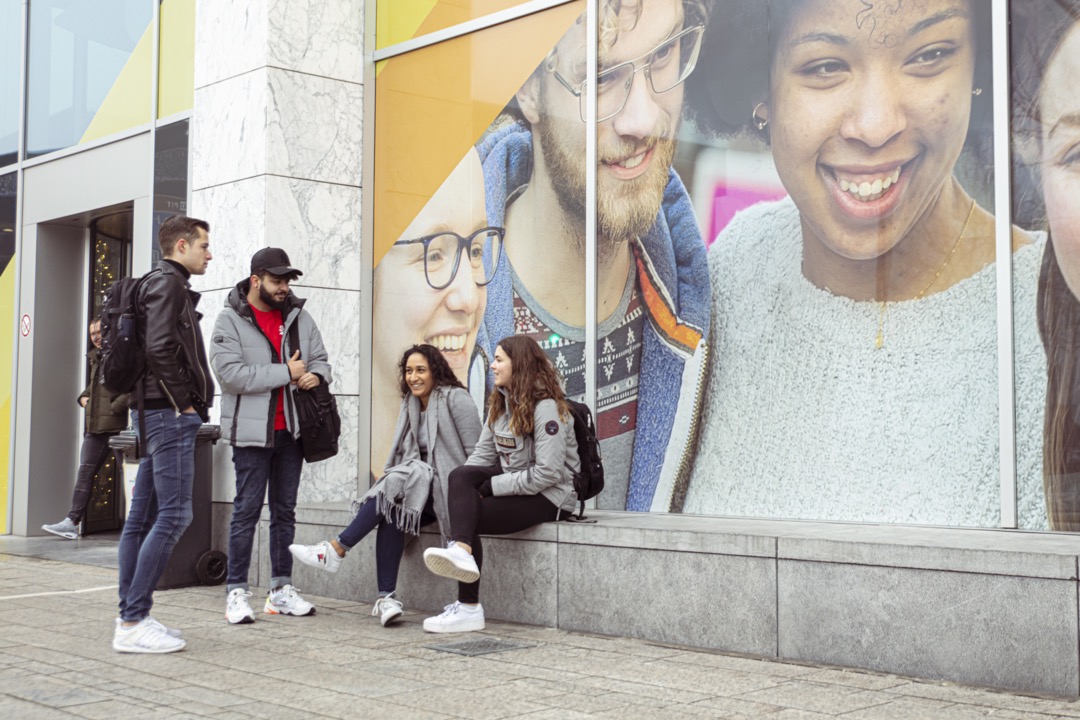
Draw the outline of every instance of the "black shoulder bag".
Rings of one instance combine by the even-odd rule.
[[[305,461],[309,463],[318,462],[334,456],[338,453],[338,444],[341,428],[341,422],[335,398],[326,382],[321,382],[310,390],[297,389],[294,395],[296,403],[300,429],[300,442]],[[290,344],[290,352],[300,350],[299,333],[298,329],[299,317],[290,326],[288,333]]]

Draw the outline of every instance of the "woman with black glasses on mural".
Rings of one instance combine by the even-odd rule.
[[[492,368],[495,386],[488,403],[488,418],[479,441],[467,463],[450,474],[448,499],[451,541],[446,548],[428,548],[423,555],[427,566],[434,574],[458,580],[458,600],[447,606],[441,615],[425,619],[423,627],[427,632],[448,633],[482,630],[485,626],[484,610],[479,601],[479,580],[484,556],[480,534],[503,535],[521,531],[540,523],[568,517],[576,502],[572,477],[581,468],[574,426],[557,371],[535,340],[522,335],[503,338],[495,348]]]
[[[674,489],[673,504],[688,512],[837,520],[997,527],[1001,518],[999,419],[999,379],[995,219],[975,198],[992,199],[987,148],[992,147],[990,3],[973,0],[867,3],[860,0],[773,0],[766,2],[719,2],[707,29],[698,72],[688,80],[687,94],[700,128],[766,144],[789,198],[744,209],[720,234],[710,250],[714,343],[697,453],[689,484]],[[1017,493],[1020,527],[1045,528],[1038,435],[1041,422],[1043,355],[1034,329],[1035,283],[1042,246],[1038,239],[1014,228],[1010,242],[1015,276],[1016,346]]]
[[[399,349],[415,344],[429,344],[438,348],[460,382],[469,390],[478,409],[484,405],[487,358],[476,342],[485,311],[488,285],[501,258],[503,228],[487,226],[484,181],[478,154],[472,147],[376,266],[373,277],[371,468],[378,474],[389,452],[400,399],[397,392],[397,362]]]

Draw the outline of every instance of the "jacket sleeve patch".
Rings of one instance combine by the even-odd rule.
[[[553,436],[557,435],[559,431],[559,426],[558,422],[552,420],[545,423],[545,430],[548,435]]]

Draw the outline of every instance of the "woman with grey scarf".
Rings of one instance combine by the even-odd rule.
[[[332,573],[337,571],[346,553],[377,526],[376,547],[378,598],[372,611],[385,627],[403,614],[402,603],[393,597],[406,533],[417,534],[423,525],[437,520],[443,537],[448,536],[447,481],[450,471],[464,463],[475,447],[481,432],[481,423],[477,407],[438,349],[428,344],[413,345],[404,352],[399,363],[402,400],[391,450],[382,478],[357,503],[357,512],[352,522],[333,539],[312,545],[291,544],[289,550],[300,562]]]

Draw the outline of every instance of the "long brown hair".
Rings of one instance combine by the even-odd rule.
[[[1076,414],[1078,408],[1075,394],[1080,387],[1080,303],[1067,284],[1059,264],[1050,227],[1039,278],[1037,305],[1038,326],[1047,358],[1047,379],[1043,439],[1043,483],[1049,528],[1053,530],[1080,531],[1080,423]],[[1038,106],[1046,69],[1065,36],[1080,19],[1080,0],[1059,0],[1051,3],[1034,0],[1014,0],[1010,8],[1012,94],[1011,102],[1014,139],[1019,151],[1014,151],[1014,216],[1031,225],[1046,223],[1045,207],[1038,189],[1041,184],[1041,141],[1043,126]]]
[[[436,348],[428,344],[415,344],[404,351],[398,364],[399,374],[399,389],[403,398],[411,393],[405,377],[405,369],[409,358],[414,354],[419,354],[426,359],[434,382],[433,390],[443,386],[448,386],[464,388],[464,386],[454,373],[440,351]]]
[[[536,403],[545,399],[555,400],[560,416],[565,420],[570,416],[559,376],[550,360],[534,339],[527,336],[517,335],[504,338],[497,344],[511,361],[511,380],[506,392],[513,406],[509,422],[511,431],[517,435],[531,435],[534,431],[534,415]],[[488,405],[488,425],[493,428],[495,422],[506,410],[506,402],[503,393],[495,391],[490,394]]]

